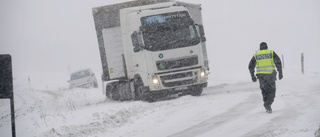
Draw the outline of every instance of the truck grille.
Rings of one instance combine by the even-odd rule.
[[[156,64],[158,70],[163,70],[174,69],[184,67],[193,66],[198,64],[198,56],[190,56],[192,57],[187,57],[179,59],[169,60],[157,61]]]
[[[161,81],[164,87],[172,87],[184,85],[191,84],[193,84],[195,81],[193,77],[193,73],[191,72],[184,72],[186,73],[181,73],[170,75],[160,76]],[[178,81],[173,81],[171,80],[175,80],[176,78],[177,80]],[[165,82],[167,81],[171,81],[173,82]],[[184,79],[182,80],[178,80],[179,79]],[[191,79],[188,79],[189,78]]]

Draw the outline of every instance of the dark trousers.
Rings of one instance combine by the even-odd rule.
[[[264,103],[264,107],[266,107],[271,106],[274,101],[275,96],[276,92],[276,77],[274,75],[270,74],[259,74],[261,75],[257,75],[257,76],[259,80],[260,86],[260,90],[261,88]]]

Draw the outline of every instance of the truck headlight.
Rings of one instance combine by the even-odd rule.
[[[157,76],[155,74],[153,77],[152,75],[152,80],[153,84],[158,85],[159,84],[159,80]]]
[[[206,72],[204,68],[202,68],[200,72],[200,77],[203,78],[206,76]]]

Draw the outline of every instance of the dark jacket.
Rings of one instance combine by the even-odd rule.
[[[276,66],[277,70],[279,73],[279,75],[282,75],[282,66],[281,61],[278,55],[274,52],[273,51],[273,56],[274,62]],[[248,66],[251,76],[251,77],[254,76],[255,71],[256,63],[255,57],[253,56],[249,64],[249,68]],[[262,75],[269,75],[267,74],[257,74],[257,76]]]

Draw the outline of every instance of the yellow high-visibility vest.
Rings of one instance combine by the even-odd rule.
[[[270,74],[275,70],[275,66],[273,56],[273,52],[272,50],[264,49],[266,50],[261,50],[259,51],[255,54],[254,55],[256,62],[257,75],[258,74]]]

